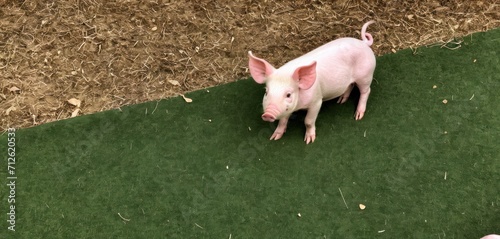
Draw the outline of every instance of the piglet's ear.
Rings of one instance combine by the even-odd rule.
[[[303,90],[306,90],[312,87],[312,86],[316,80],[316,60],[309,65],[304,66],[297,68],[294,72],[292,76],[293,79],[298,81],[299,83],[299,88]]]
[[[257,83],[261,84],[265,83],[266,77],[273,73],[275,69],[273,66],[266,61],[262,59],[258,58],[253,55],[251,51],[248,52],[249,60],[249,67],[250,73],[252,77]]]

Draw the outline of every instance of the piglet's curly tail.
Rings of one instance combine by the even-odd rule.
[[[371,34],[366,32],[367,27],[371,24],[376,22],[372,20],[363,25],[361,32],[361,37],[363,41],[364,42],[369,46],[371,46],[373,43],[373,38]]]

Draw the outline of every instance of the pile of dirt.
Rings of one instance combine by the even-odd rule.
[[[128,0],[104,1],[80,0],[58,1],[18,1],[0,0],[0,128],[3,132],[8,127],[28,127],[74,116],[167,97],[248,77],[247,60],[247,51],[251,50],[257,55],[278,66],[333,39],[348,36],[359,38],[359,31],[364,22],[371,20],[378,21],[367,29],[375,38],[373,49],[377,55],[386,54],[399,49],[452,41],[473,32],[489,30],[500,26],[500,8],[496,1],[452,1],[444,0],[398,1],[363,1],[357,0],[331,1],[258,1],[254,0],[192,1],[150,1]]]

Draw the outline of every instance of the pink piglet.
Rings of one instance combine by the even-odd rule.
[[[254,56],[251,51],[248,52],[249,58],[249,68],[252,78],[259,84],[266,84],[266,92],[263,98],[263,106],[264,112],[261,117],[265,121],[272,122],[279,120],[278,126],[272,135],[270,139],[278,140],[282,137],[286,130],[288,119],[293,112],[302,109],[307,111],[305,119],[306,131],[304,141],[308,144],[315,141],[316,131],[315,123],[323,101],[330,100],[339,97],[338,103],[346,102],[355,84],[361,92],[355,115],[356,120],[362,119],[365,113],[367,101],[370,93],[370,88],[376,64],[375,55],[370,47],[373,43],[373,38],[365,29],[375,21],[369,21],[363,25],[361,32],[361,40],[353,38],[341,38],[330,42],[304,55],[289,62],[277,69],[265,60]]]

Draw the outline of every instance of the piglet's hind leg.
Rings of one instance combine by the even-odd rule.
[[[366,110],[367,101],[369,97],[370,91],[371,91],[369,85],[364,87],[358,87],[360,91],[360,96],[355,115],[355,120],[361,120],[363,117]]]

